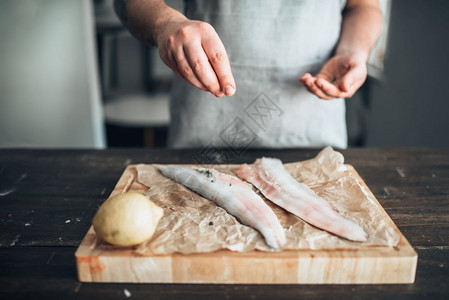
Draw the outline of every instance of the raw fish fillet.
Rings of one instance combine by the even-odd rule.
[[[163,175],[174,180],[213,202],[224,209],[230,214],[239,219],[242,223],[251,227],[259,231],[264,237],[267,244],[274,249],[281,249],[286,241],[284,231],[275,214],[262,198],[253,191],[251,185],[234,176],[219,172],[213,169],[160,166],[158,168]]]
[[[237,176],[251,183],[260,190],[265,197],[279,206],[299,217],[310,224],[334,234],[352,241],[366,241],[368,236],[362,228],[352,221],[338,214],[334,208],[325,200],[316,195],[308,186],[295,180],[285,169],[281,160],[274,158],[262,158],[256,160],[254,164],[250,165],[245,164],[239,167],[235,172]]]

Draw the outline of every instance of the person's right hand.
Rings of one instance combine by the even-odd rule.
[[[226,51],[224,46],[214,28],[209,23],[189,20],[169,22],[157,36],[157,43],[162,61],[180,77],[203,91],[209,91],[217,97],[228,96],[232,96],[236,91],[235,83]]]

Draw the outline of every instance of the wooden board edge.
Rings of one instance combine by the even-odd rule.
[[[245,284],[409,284],[414,282],[416,273],[417,256],[411,247],[399,247],[379,253],[374,249],[368,249],[358,252],[357,256],[353,256],[353,250],[335,250],[331,252],[323,250],[289,250],[276,253],[268,253],[257,251],[238,253],[227,250],[222,250],[215,252],[188,255],[178,254],[155,256],[141,256],[134,254],[132,249],[114,250],[110,253],[94,250],[95,238],[92,230],[86,242],[90,241],[91,245],[84,245],[76,255],[77,262],[78,278],[80,282],[117,282],[150,283]],[[242,276],[248,268],[264,270],[270,270],[269,274],[276,274],[276,270],[284,270],[281,275],[270,277],[262,276],[263,272],[253,272],[253,277]],[[303,270],[322,270],[324,273],[312,274],[308,273]],[[365,269],[376,270],[375,274],[366,274]],[[229,279],[226,274],[237,274]],[[268,260],[262,259],[268,255],[272,256]],[[223,273],[217,273],[217,270],[227,270]],[[221,264],[221,268],[217,268],[217,264]],[[203,277],[197,275],[208,274]],[[214,260],[214,264],[209,263]]]
[[[329,260],[322,260],[314,258],[292,258],[288,260],[248,260],[243,257],[236,256],[232,260],[227,257],[215,258],[214,264],[210,263],[211,257],[207,255],[193,259],[178,254],[171,257],[153,257],[150,262],[146,257],[110,257],[90,258],[88,263],[80,267],[88,274],[78,278],[81,282],[163,283],[216,284],[410,284],[414,282],[417,259],[412,257],[381,259],[369,257],[359,258],[337,258]],[[247,272],[249,267],[253,270],[268,270],[271,272],[253,272],[249,278]],[[217,268],[217,264],[228,264],[227,268]],[[283,271],[276,273],[276,269]],[[374,268],[376,274],[371,273]],[[313,270],[312,272],[302,270]]]

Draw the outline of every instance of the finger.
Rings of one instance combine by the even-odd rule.
[[[356,90],[362,85],[366,78],[366,68],[363,64],[352,65],[351,67],[348,71],[339,81],[339,86],[341,90],[348,93],[352,93]]]
[[[164,55],[164,53],[160,53],[161,58],[166,65],[179,77],[184,80],[187,81],[181,73],[180,69],[179,68],[174,57],[174,55],[171,51],[167,51]],[[200,89],[208,92],[209,90],[203,86],[200,88]]]
[[[317,86],[322,90],[325,95],[334,98],[346,98],[348,95],[348,93],[344,92],[341,90],[335,85],[327,81],[322,78],[318,78],[315,82],[316,86]]]
[[[231,71],[231,67],[229,61],[225,48],[218,36],[219,35],[213,34],[207,38],[202,41],[202,46],[207,56],[209,61],[212,66],[219,81],[221,89],[227,96],[232,96],[235,92],[235,81]]]
[[[305,83],[306,79],[311,77],[313,76],[309,73],[306,73],[302,75],[299,79],[299,81],[305,85]]]
[[[301,77],[299,80],[306,88],[309,92],[313,93],[311,89],[311,88],[314,84],[314,77],[309,73],[307,73],[302,76]]]
[[[191,67],[195,75],[204,86],[213,94],[217,97],[223,96],[223,92],[221,91],[219,82],[213,69],[202,47],[199,43],[195,43],[184,46],[184,52]]]
[[[208,90],[201,82],[196,76],[189,64],[189,63],[182,48],[180,48],[175,55],[176,57],[175,61],[179,74],[180,72],[180,77],[182,78],[196,87],[204,91],[208,91]]]
[[[333,99],[333,97],[327,96],[321,89],[316,86],[315,82],[315,78],[311,77],[310,77],[305,80],[305,84],[308,91],[314,94],[318,97],[322,99],[327,100]]]
[[[315,78],[309,73],[307,73],[302,76],[301,76],[299,80],[306,88],[310,88],[314,83]]]

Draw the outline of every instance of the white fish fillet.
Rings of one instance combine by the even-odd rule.
[[[251,185],[234,176],[219,172],[213,169],[160,166],[158,168],[163,175],[189,188],[223,208],[229,213],[237,218],[244,224],[254,228],[260,232],[264,237],[267,244],[274,249],[281,249],[286,241],[284,231],[275,214],[262,198],[253,191]]]
[[[295,180],[285,169],[281,160],[274,158],[263,158],[256,160],[254,164],[250,165],[245,164],[239,167],[235,172],[237,176],[251,183],[259,189],[266,198],[309,223],[319,228],[344,238],[354,241],[366,241],[368,236],[362,228],[352,221],[343,217],[336,212],[327,201],[316,195],[308,186]]]

